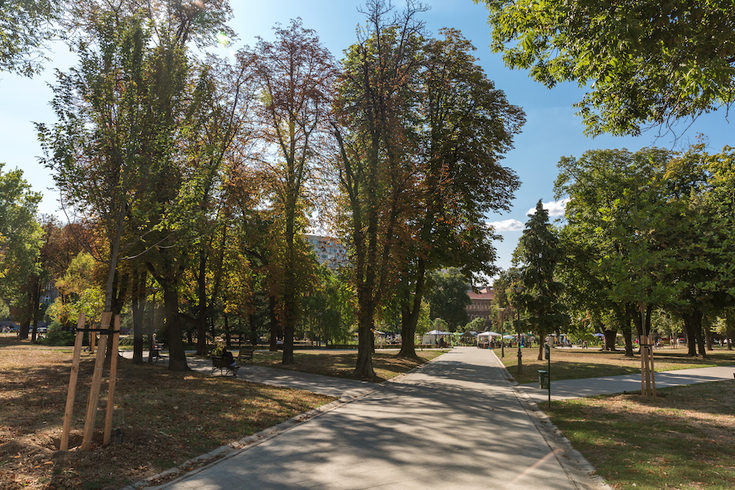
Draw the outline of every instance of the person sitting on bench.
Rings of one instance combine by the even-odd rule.
[[[228,363],[231,368],[235,368],[237,367],[236,362],[232,353],[228,351],[226,347],[223,347],[222,353],[221,356],[225,359],[226,359]]]

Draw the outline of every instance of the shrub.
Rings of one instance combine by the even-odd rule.
[[[62,346],[69,346],[74,345],[75,339],[75,334],[69,329],[67,329],[57,321],[53,321],[49,326],[46,334],[43,338],[38,340],[38,343],[45,345]]]

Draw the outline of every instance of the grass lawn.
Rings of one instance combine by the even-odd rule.
[[[353,375],[357,357],[357,351],[345,353],[344,351],[332,352],[328,350],[319,350],[295,351],[294,356],[294,365],[286,366],[281,365],[282,351],[274,352],[263,350],[257,350],[254,354],[254,364],[263,366],[281,368],[310,373],[339,377],[357,379]],[[397,351],[387,352],[376,351],[373,355],[373,367],[378,378],[370,381],[381,382],[411,370],[448,351],[445,350],[432,349],[416,352],[420,360],[401,359],[396,357]]]
[[[81,442],[94,358],[86,352],[82,357],[72,427],[70,452],[58,452],[72,357],[72,348],[39,346],[18,340],[12,335],[0,335],[0,455],[0,488],[4,490],[27,489],[117,489],[181,464],[185,461],[274,425],[329,402],[331,398],[303,391],[264,386],[224,377],[212,377],[197,373],[171,373],[162,365],[135,365],[129,360],[120,358],[115,397],[113,428],[122,428],[124,443],[100,448],[105,413],[108,374],[105,368],[93,450],[84,453],[77,449]]]
[[[625,358],[624,351],[606,352],[595,349],[580,349],[556,348],[551,350],[551,380],[575,379],[641,373],[640,357],[636,352],[633,358]],[[693,368],[735,365],[735,351],[729,351],[725,348],[716,347],[714,351],[708,352],[709,358],[703,359],[688,357],[684,348],[675,349],[665,348],[654,350],[654,365],[656,371],[664,371]],[[538,382],[538,370],[547,370],[547,360],[537,361],[538,347],[522,349],[522,373],[517,373],[517,349],[505,348],[505,357],[500,359],[519,383]],[[495,354],[500,358],[501,354],[500,349],[494,349]]]
[[[554,423],[580,452],[596,467],[598,473],[614,488],[659,489],[735,489],[735,380],[724,381],[656,390],[659,397],[650,399],[636,395],[615,395],[564,401],[555,401],[548,413]]]

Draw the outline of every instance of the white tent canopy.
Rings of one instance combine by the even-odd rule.
[[[440,342],[439,341],[447,336],[452,336],[453,333],[439,330],[433,330],[423,334],[421,342],[423,344],[429,344],[434,345]]]
[[[501,334],[494,332],[485,332],[478,334],[478,337],[501,337]]]

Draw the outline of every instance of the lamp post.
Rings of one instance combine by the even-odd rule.
[[[505,357],[504,356],[504,318],[503,314],[506,308],[498,308],[499,314],[500,312],[501,332],[501,358]]]
[[[518,355],[517,353],[518,361],[517,366],[518,373],[522,373],[522,362],[521,339],[520,316],[520,308],[517,311],[517,321],[518,351]]]
[[[521,338],[520,315],[520,308],[517,308],[517,335],[518,351],[517,358],[518,356],[517,368],[517,372],[520,373],[522,372],[522,361]],[[524,288],[520,287],[514,287],[513,290],[516,294],[520,293]]]

